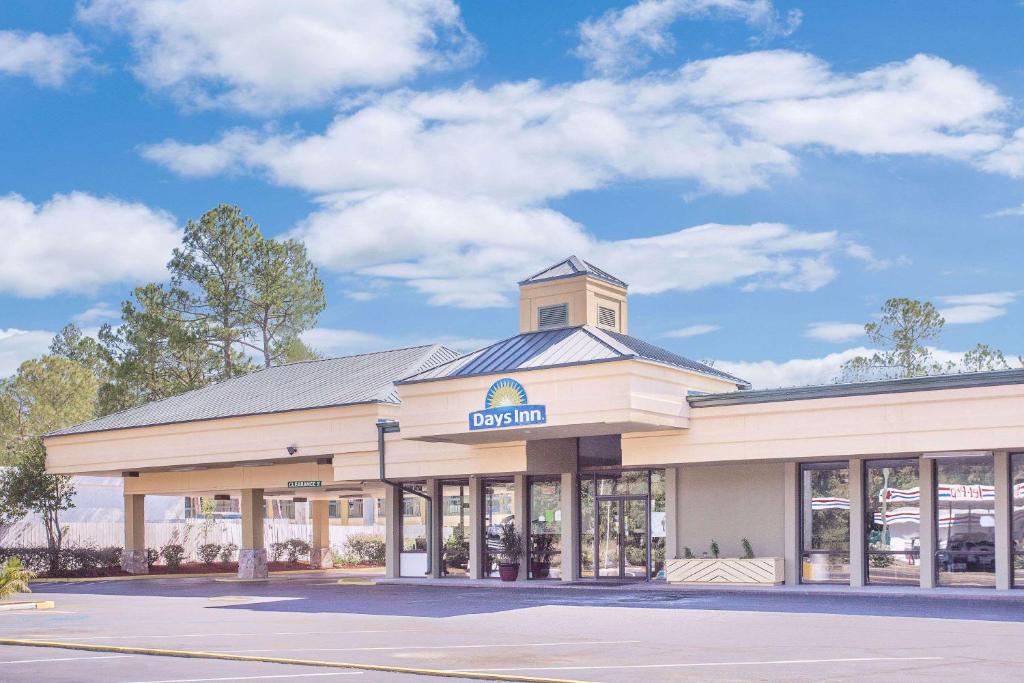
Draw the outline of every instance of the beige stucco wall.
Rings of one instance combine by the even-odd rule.
[[[402,439],[427,439],[442,438],[466,443],[520,439],[531,439],[616,433],[647,429],[686,428],[690,410],[685,398],[689,389],[724,391],[735,386],[723,381],[650,362],[628,359],[582,365],[404,384],[399,387],[402,400],[401,417]],[[506,375],[520,382],[527,391],[529,403],[547,405],[547,424],[524,429],[499,429],[471,432],[467,425],[469,413],[483,408],[487,390],[494,381]]]
[[[623,465],[637,465],[840,457],[876,454],[893,454],[964,450],[996,450],[1024,448],[1024,384],[967,388],[700,408],[691,409],[688,429],[674,432],[623,434]]]
[[[376,449],[376,420],[380,417],[395,417],[398,405],[368,404],[229,418],[46,438],[48,471],[55,473],[114,473],[147,468],[262,461],[285,462],[296,457],[325,456]],[[291,444],[298,448],[297,456],[289,456],[286,450]]]
[[[598,306],[601,305],[615,310],[617,319],[616,331],[628,334],[628,301],[626,290],[606,282],[585,276],[574,277],[520,286],[520,332],[531,332],[537,330],[538,308],[564,303],[568,304],[568,321],[570,326],[589,325],[598,326]]]
[[[717,540],[723,557],[739,557],[742,553],[741,538],[749,539],[757,557],[782,557],[784,550],[784,478],[782,462],[726,465],[683,465],[678,470],[677,524],[678,534],[678,547],[680,555],[684,546],[689,546],[697,557],[708,550],[711,540]]]

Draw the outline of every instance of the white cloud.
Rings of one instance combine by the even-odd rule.
[[[779,362],[775,361],[735,361],[717,360],[714,367],[749,381],[755,389],[829,384],[839,375],[842,364],[857,356],[871,356],[875,350],[862,347],[856,347],[817,358],[793,359]]]
[[[760,288],[799,290],[819,289],[835,275],[829,259],[843,253],[843,242],[835,232],[802,232],[782,224],[725,225],[708,224],[650,237],[621,240],[600,240],[563,214],[544,208],[519,208],[480,198],[456,199],[415,191],[393,191],[364,196],[337,198],[307,218],[292,235],[305,241],[313,258],[323,267],[346,274],[401,280],[428,297],[431,304],[476,308],[509,305],[511,285],[521,277],[575,252],[627,281],[634,294],[654,294],[669,291],[687,291],[739,282]]]
[[[985,216],[991,218],[994,217],[1009,217],[1024,216],[1024,202],[1020,206],[1010,207],[987,214]]]
[[[580,43],[574,53],[589,63],[589,67],[595,72],[607,75],[621,74],[632,68],[646,66],[650,54],[667,54],[674,51],[674,40],[669,30],[672,24],[681,19],[741,20],[767,37],[790,35],[799,25],[802,16],[799,10],[790,10],[784,20],[769,0],[643,0],[622,9],[609,10],[598,18],[585,21],[579,25]]]
[[[82,324],[88,324],[103,320],[115,320],[120,318],[121,313],[120,309],[106,302],[99,302],[80,313],[73,316],[73,320],[77,323]]]
[[[318,327],[301,333],[301,338],[303,342],[315,350],[328,356],[343,355],[380,350],[387,347],[385,340],[377,335],[360,331],[347,329]]]
[[[476,42],[465,30],[454,0],[217,0],[87,0],[78,11],[79,20],[128,33],[137,57],[135,76],[153,90],[168,92],[183,103],[199,107],[232,107],[259,114],[323,103],[348,88],[390,86],[424,71],[448,68],[464,63],[478,54]]]
[[[870,358],[878,350],[864,347],[855,347],[817,358],[793,359],[782,361],[736,361],[718,360],[713,364],[716,368],[750,381],[754,389],[762,389],[832,384],[841,373],[841,367],[847,361],[855,357],[861,356]],[[962,363],[964,352],[927,347],[933,361],[943,366],[953,365],[952,373],[958,372],[957,367]],[[1009,353],[1005,355],[1009,360],[1017,356]]]
[[[165,265],[172,251],[180,243],[181,233],[170,215],[137,203],[129,203],[110,198],[100,198],[79,191],[68,194],[57,194],[44,204],[35,204],[16,194],[0,197],[0,291],[24,297],[44,297],[60,292],[84,293],[109,283],[166,278]]]
[[[865,335],[864,325],[852,323],[822,322],[816,322],[810,324],[805,334],[806,337],[823,341],[838,343],[849,341]]]
[[[671,338],[687,338],[706,334],[720,329],[719,325],[709,324],[696,324],[663,333],[661,336]]]
[[[939,311],[948,324],[971,324],[985,322],[1001,316],[1007,313],[1006,307],[1015,301],[1019,293],[1014,292],[992,292],[979,294],[946,296],[938,297],[940,304],[946,306]]]
[[[7,377],[15,373],[18,367],[23,361],[40,356],[46,353],[54,336],[54,332],[39,330],[22,330],[14,328],[0,329],[0,378]]]
[[[64,84],[71,75],[89,64],[85,48],[79,40],[71,34],[49,35],[36,32],[30,33],[0,29],[0,74],[28,77],[40,86],[58,87]]]
[[[991,172],[1003,174],[1016,178],[1024,177],[1024,128],[1018,128],[1013,135],[1009,138],[999,147],[978,161],[978,166],[984,170]]]
[[[485,195],[502,201],[530,203],[629,181],[657,179],[692,182],[707,190],[734,194],[766,185],[776,176],[795,172],[794,151],[813,146],[862,154],[931,154],[962,159],[990,151],[1001,144],[997,115],[1006,107],[1004,99],[973,72],[935,57],[920,56],[850,76],[831,71],[827,64],[807,54],[774,50],[691,62],[677,70],[624,81],[593,80],[549,86],[533,81],[427,92],[399,91],[380,96],[339,114],[321,133],[306,134],[234,129],[212,142],[192,144],[171,140],[144,148],[142,154],[180,174],[197,177],[248,171],[266,175],[272,182],[317,193],[415,188],[459,196]]]

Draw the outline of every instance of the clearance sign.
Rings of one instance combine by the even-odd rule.
[[[529,405],[525,388],[517,381],[510,378],[502,378],[493,383],[486,394],[484,409],[468,413],[470,431],[511,427],[521,427],[546,423],[546,407],[542,405]]]

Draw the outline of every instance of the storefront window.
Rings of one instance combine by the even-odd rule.
[[[995,587],[995,496],[993,459],[991,455],[975,457],[938,458],[934,460],[936,471],[937,554],[936,561],[939,586],[962,586]]]
[[[850,578],[849,565],[850,513],[849,488],[849,472],[845,462],[801,465],[801,535],[802,563],[801,582],[806,583],[848,583]]]
[[[465,577],[468,573],[470,558],[469,529],[469,493],[468,482],[442,482],[442,553],[441,576]]]
[[[867,565],[867,580],[869,584],[884,585],[920,585],[920,497],[918,460],[914,459],[896,460],[872,460],[865,463],[865,500]]]
[[[403,491],[402,496],[402,553],[419,552],[426,552],[427,546],[426,537],[425,500],[414,494]],[[406,487],[419,491],[423,491],[423,485],[410,485]]]
[[[530,485],[529,504],[530,506],[529,579],[561,578],[561,481],[555,480],[531,480]]]
[[[650,560],[651,564],[650,577],[664,579],[666,527],[665,479],[664,470],[651,470],[650,475],[650,486],[651,494],[650,505],[651,509],[650,530]]]
[[[585,578],[594,578],[595,512],[595,499],[594,495],[596,486],[594,476],[582,475],[579,482],[580,528],[580,577]]]
[[[1016,453],[1011,456],[1011,467],[1012,505],[1011,509],[1012,523],[1012,538],[1013,586],[1019,588],[1024,588],[1024,453]]]
[[[514,515],[515,503],[515,495],[514,484],[507,480],[483,480],[483,496],[484,500],[482,525],[484,542],[483,547],[482,577],[499,577],[500,552],[501,548],[500,542],[502,525],[509,522],[516,523]],[[517,522],[517,529],[522,533],[522,527]]]

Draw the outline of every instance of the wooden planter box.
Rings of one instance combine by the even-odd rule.
[[[697,559],[668,559],[666,565],[666,580],[670,583],[697,585],[717,585],[721,584],[744,585],[778,585],[784,583],[784,558],[757,558],[751,559],[725,558],[709,559],[699,558]]]

